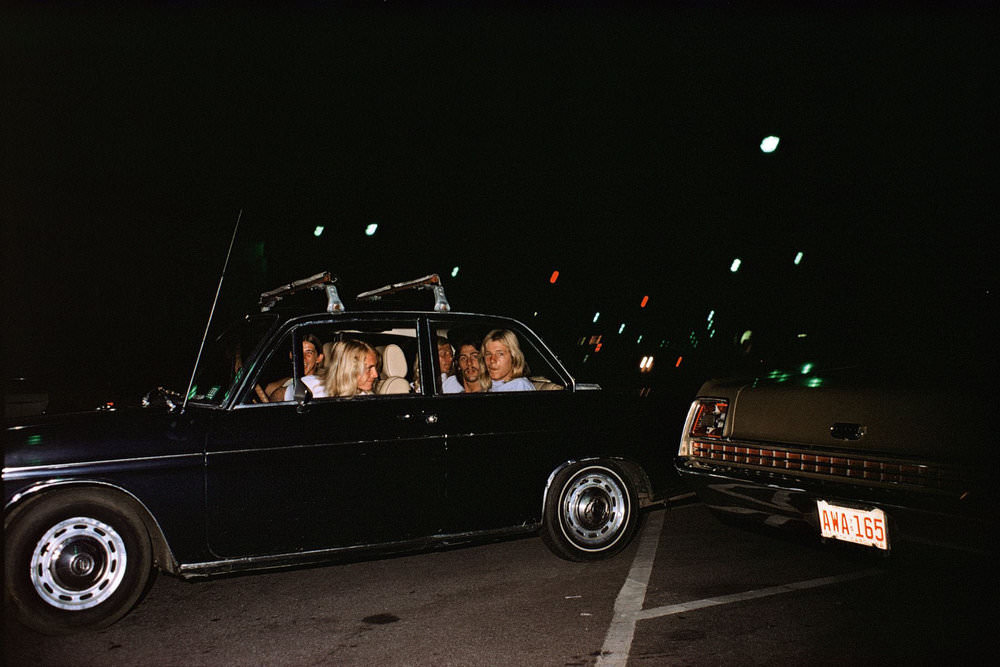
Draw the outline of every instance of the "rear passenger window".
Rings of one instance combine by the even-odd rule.
[[[531,391],[564,389],[567,381],[554,367],[545,351],[538,344],[534,336],[515,324],[508,321],[477,320],[473,323],[432,322],[432,330],[438,349],[438,358],[435,368],[439,375],[435,379],[438,393],[486,393],[502,391]],[[445,347],[449,347],[451,362],[446,369],[441,366],[445,357]]]

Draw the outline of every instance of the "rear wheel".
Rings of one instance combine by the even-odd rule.
[[[635,534],[638,523],[638,510],[635,491],[625,475],[612,463],[596,462],[572,464],[555,476],[546,499],[542,535],[545,542],[556,555],[569,560],[582,561],[608,558],[618,553],[627,546]]]
[[[131,503],[95,489],[79,489],[55,493],[38,499],[15,511],[5,524],[5,570],[6,601],[20,622],[44,634],[61,634],[104,627],[120,619],[139,601],[151,581],[152,553],[150,538],[141,520],[136,516]]]

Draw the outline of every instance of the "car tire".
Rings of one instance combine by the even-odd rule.
[[[575,463],[560,471],[553,479],[546,496],[542,530],[543,540],[556,555],[571,561],[599,560],[612,557],[625,548],[633,538],[638,526],[639,509],[633,485],[617,466],[608,462]]]
[[[78,489],[54,492],[30,501],[5,519],[5,603],[25,626],[45,634],[56,635],[101,628],[113,624],[131,610],[144,594],[153,580],[151,540],[144,524],[137,516],[133,503],[97,489]]]

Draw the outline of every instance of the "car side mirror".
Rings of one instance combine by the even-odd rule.
[[[297,410],[300,414],[306,411],[313,397],[312,392],[306,384],[300,380],[294,380],[294,386],[293,397],[297,405]]]

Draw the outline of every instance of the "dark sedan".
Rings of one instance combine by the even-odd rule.
[[[636,531],[640,508],[658,501],[671,471],[670,454],[641,430],[658,428],[638,403],[614,399],[598,387],[577,382],[544,342],[522,323],[508,318],[451,312],[436,276],[413,283],[434,291],[434,309],[401,311],[346,310],[328,276],[321,275],[262,296],[262,308],[225,331],[206,349],[188,392],[155,391],[142,407],[36,418],[7,425],[4,450],[5,603],[23,623],[42,632],[61,633],[107,626],[135,606],[158,571],[189,578],[420,549],[537,531],[558,556],[576,560],[606,558],[624,549]],[[438,345],[480,340],[496,329],[511,334],[523,357],[521,391],[444,394]],[[331,357],[342,340],[375,351],[378,379],[350,397],[329,398],[303,377],[321,351]],[[273,306],[286,295],[306,289],[326,290],[326,308],[282,310]],[[395,289],[369,293],[375,301]]]

